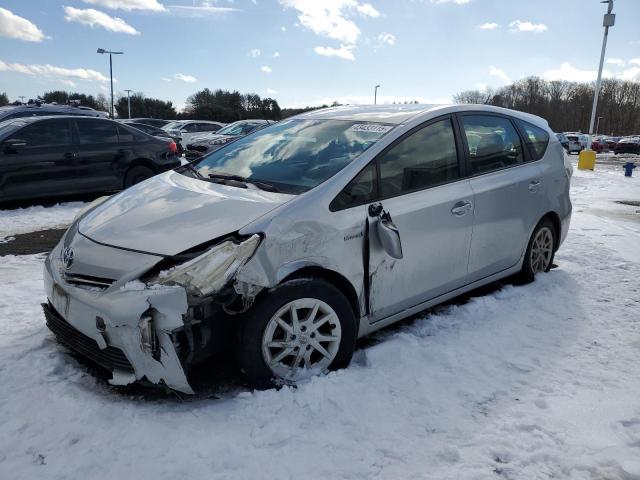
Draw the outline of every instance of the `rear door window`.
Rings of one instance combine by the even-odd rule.
[[[471,174],[476,175],[487,173],[518,165],[524,162],[523,148],[518,134],[514,126],[508,118],[490,115],[472,115],[462,115],[460,118],[467,144],[467,154],[470,162]]]
[[[549,134],[543,129],[524,121],[518,119],[517,122],[520,127],[524,132],[526,141],[529,147],[531,156],[534,161],[542,158],[547,148],[549,141]]]
[[[78,118],[77,123],[80,144],[118,144],[118,134],[116,124],[109,121],[93,120],[79,120]]]

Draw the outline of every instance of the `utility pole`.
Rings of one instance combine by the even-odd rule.
[[[374,105],[377,104],[377,91],[380,86],[381,85],[376,85],[374,89]]]
[[[604,28],[605,28],[603,40],[600,60],[598,74],[596,83],[589,130],[591,136],[594,132],[594,127],[596,116],[598,98],[601,85],[603,67],[606,48],[608,36],[609,28],[615,25],[615,16],[612,12],[614,4],[614,0],[605,0],[600,3],[608,3],[608,8],[607,12],[604,16],[603,23]]]
[[[131,119],[131,113],[130,96],[130,92],[133,90],[128,89],[124,90],[127,92],[128,110],[128,118]]]
[[[600,119],[604,118],[602,116],[598,116],[597,119],[595,130],[595,134],[596,136],[598,135]]]
[[[19,96],[17,97],[21,99],[21,103],[24,104],[24,99],[27,97],[23,96]]]
[[[114,117],[114,104],[113,85],[112,62],[112,55],[124,54],[124,52],[109,51],[98,47],[97,52],[98,54],[102,54],[109,53],[110,71],[110,75],[111,97],[111,106],[110,115],[113,120]]]

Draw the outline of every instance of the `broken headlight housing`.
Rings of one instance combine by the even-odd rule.
[[[221,290],[233,277],[237,272],[251,257],[260,243],[260,237],[255,233],[249,237],[239,241],[232,239],[225,240],[196,257],[167,270],[162,271],[147,280],[147,284],[176,285],[182,285],[190,295],[205,296],[213,294]]]

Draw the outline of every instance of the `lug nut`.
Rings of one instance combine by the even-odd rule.
[[[301,326],[300,329],[303,333],[304,332],[306,331],[306,326]]]
[[[306,347],[306,350],[310,350],[311,348],[310,344],[309,346],[308,344]]]

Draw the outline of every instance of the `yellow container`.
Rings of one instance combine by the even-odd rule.
[[[579,155],[578,165],[578,169],[585,170],[585,169],[594,170],[596,161],[596,152],[592,150],[588,149],[580,152]]]

